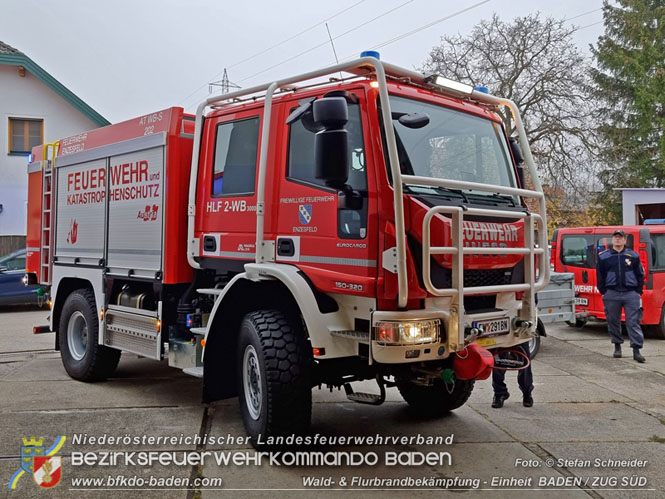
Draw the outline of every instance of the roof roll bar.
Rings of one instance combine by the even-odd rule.
[[[284,79],[225,94],[208,97],[197,107],[190,177],[188,203],[187,259],[192,268],[201,268],[194,258],[199,255],[200,241],[193,235],[196,210],[196,193],[204,109],[214,104],[227,103],[244,96],[265,92],[257,191],[256,263],[274,261],[274,241],[264,241],[265,193],[265,184],[270,133],[272,98],[275,92],[297,83],[341,72],[362,76],[374,73],[379,87],[379,95],[384,124],[392,122],[386,75],[409,80],[415,84],[426,85],[430,82],[425,75],[383,62],[371,55],[351,61]],[[453,88],[431,86],[433,90],[448,95],[476,100],[488,104],[508,107],[515,122],[522,151],[534,185],[535,190],[509,188],[468,182],[459,183],[473,187],[464,187],[538,198],[543,226],[548,227],[545,215],[545,200],[519,112],[515,103],[474,89],[464,84],[458,84]],[[388,150],[389,165],[393,179],[396,240],[398,291],[398,308],[406,308],[408,297],[403,191],[404,179],[410,182],[425,183],[425,178],[402,175],[400,170],[395,136],[393,127],[386,126],[385,131]],[[544,283],[549,275],[549,265],[545,265]],[[456,182],[448,179],[446,183],[451,185]]]
[[[196,192],[203,120],[203,115],[207,106],[232,101],[241,97],[265,91],[264,110],[259,160],[257,196],[256,263],[274,261],[274,242],[264,241],[265,193],[265,183],[269,142],[272,99],[275,91],[297,83],[344,71],[359,76],[375,72],[378,84],[384,122],[391,123],[391,114],[388,96],[386,74],[401,78],[409,78],[414,75],[424,78],[417,73],[383,63],[374,57],[362,57],[355,60],[292,77],[226,94],[208,97],[198,106],[196,114],[193,150],[190,172],[188,206],[187,259],[192,268],[201,268],[193,257],[198,256],[200,241],[194,235],[194,225],[196,210]],[[402,184],[401,179],[394,183],[394,197],[396,232],[402,235],[397,244],[399,295],[398,301],[403,308],[406,304],[407,296],[406,261],[406,251],[402,194]],[[386,127],[390,166],[394,178],[399,178],[399,167],[394,130],[390,127]]]

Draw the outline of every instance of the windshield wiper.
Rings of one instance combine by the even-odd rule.
[[[457,197],[461,199],[466,203],[469,203],[469,199],[467,198],[465,194],[462,190],[438,186],[431,186],[411,185],[405,184],[404,188],[414,194],[429,194],[423,191],[428,190],[433,194],[438,195],[442,195],[447,197],[452,198],[451,194],[453,194]]]
[[[481,193],[466,193],[477,199],[491,199],[501,204],[509,203],[511,206],[516,207],[517,205],[515,202],[514,197],[510,195],[494,193],[490,194],[489,193],[485,194]]]

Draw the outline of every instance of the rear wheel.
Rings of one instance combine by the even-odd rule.
[[[449,412],[462,406],[467,401],[473,390],[474,384],[474,380],[461,380],[455,379],[454,385],[448,385],[442,379],[436,378],[432,385],[427,386],[414,384],[410,381],[397,382],[397,386],[403,398],[414,411],[421,415],[433,417],[441,416]]]
[[[539,351],[540,346],[541,342],[541,337],[544,336],[544,326],[542,322],[538,319],[537,327],[535,333],[535,335],[527,344],[529,351],[530,359],[534,359]]]
[[[278,311],[271,310],[253,312],[246,315],[241,323],[238,347],[238,384],[239,402],[244,425],[254,444],[259,434],[263,437],[280,435],[301,434],[307,431],[310,423],[312,406],[311,383],[313,362],[311,348],[298,321]]]
[[[94,295],[90,289],[79,289],[70,294],[66,300],[61,313],[59,328],[59,344],[62,360],[66,371],[72,378],[83,381],[91,381],[104,379],[111,375],[117,366],[121,354],[119,350],[112,349],[99,344],[99,323],[96,311]]]

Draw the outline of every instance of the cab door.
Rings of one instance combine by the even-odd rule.
[[[262,112],[258,107],[208,119],[204,136],[205,171],[200,175],[198,205],[197,230],[201,243],[201,260],[204,267],[220,270],[241,271],[244,264],[255,259],[256,224],[256,183]]]
[[[643,302],[644,313],[643,320],[643,324],[657,325],[660,331],[660,337],[665,338],[665,242],[665,229],[661,226],[657,227],[642,228],[641,245],[646,242],[646,249],[648,257],[648,265]]]
[[[349,171],[346,195],[326,186],[324,181],[315,177],[315,137],[318,129],[308,109],[308,102],[325,96],[296,99],[286,102],[284,110],[285,117],[304,109],[302,116],[289,123],[284,130],[283,143],[287,145],[282,155],[284,163],[278,199],[277,238],[276,261],[295,264],[305,273],[317,289],[324,292],[373,296],[376,277],[377,240],[376,225],[376,198],[372,175],[368,175],[369,166],[372,162],[366,142],[367,132],[367,109],[364,91],[361,87],[345,92],[348,108],[348,121],[346,125],[349,149]]]
[[[563,272],[571,272],[575,275],[576,313],[584,313],[595,316],[602,312],[604,317],[602,302],[598,304],[596,285],[595,255],[596,251],[595,238],[592,229],[584,229],[572,233],[566,232],[562,233],[558,248],[559,263],[563,266]]]

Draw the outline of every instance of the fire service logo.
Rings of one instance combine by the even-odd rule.
[[[28,438],[22,437],[23,445],[21,448],[21,468],[14,473],[9,483],[9,489],[16,489],[18,481],[23,474],[28,473],[32,473],[34,482],[41,488],[51,488],[55,486],[60,482],[62,475],[62,457],[54,455],[60,450],[64,444],[66,438],[64,435],[57,437],[53,445],[47,449],[43,446],[43,438],[37,438],[33,436]]]
[[[137,219],[141,219],[145,221],[152,221],[157,219],[158,210],[159,206],[157,205],[152,205],[152,208],[150,205],[146,205],[144,211],[139,210],[137,215]]]
[[[70,230],[67,236],[66,240],[68,244],[75,244],[77,240],[78,226],[77,220],[73,219],[70,223]]]
[[[307,204],[305,205],[299,205],[299,220],[301,224],[309,224],[311,220],[312,216],[312,206],[311,204]]]

